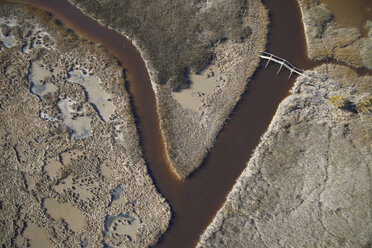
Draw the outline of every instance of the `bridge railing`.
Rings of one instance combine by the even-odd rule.
[[[293,72],[300,75],[305,76],[304,72],[305,71],[295,66],[286,60],[280,57],[270,53],[266,52],[262,52],[262,53],[260,56],[261,58],[266,59],[268,60],[265,66],[265,69],[271,60],[272,61],[276,63],[281,65],[277,73],[277,74],[279,73],[283,66],[289,70],[290,70],[290,73],[289,78],[290,78]]]

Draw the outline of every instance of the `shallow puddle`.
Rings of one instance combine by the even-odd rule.
[[[120,203],[125,203],[126,201],[124,197],[122,197],[122,194],[124,190],[124,185],[119,185],[119,186],[115,188],[111,195],[112,196],[111,200],[111,204]]]
[[[36,26],[32,26],[34,27],[29,28],[30,35],[24,38],[22,49],[21,47],[22,52],[28,54],[32,49],[37,48],[43,48],[48,50],[52,50],[55,49],[55,41],[48,32],[42,31],[41,27]]]
[[[50,71],[39,61],[33,61],[30,66],[29,70],[28,81],[29,81],[35,84],[39,85],[43,83],[43,80],[52,75]]]
[[[100,169],[101,167],[101,172],[105,179],[110,177],[113,173],[114,172],[110,161],[106,160],[101,164]]]
[[[132,216],[127,213],[121,213],[117,216],[113,215],[107,216],[105,223],[106,231],[106,235],[113,235],[113,236],[117,235],[121,236],[125,235],[130,237],[132,241],[136,241],[137,232],[139,227],[140,223],[138,219]]]
[[[27,190],[30,192],[35,189],[35,184],[36,182],[34,177],[33,176],[33,175],[26,173],[25,176],[25,181]]]
[[[80,178],[76,179],[74,178],[70,175],[59,183],[59,184],[53,187],[54,190],[60,194],[62,194],[65,192],[71,192],[71,194],[75,202],[77,203],[81,201],[88,202],[88,201],[93,199],[94,195],[93,192],[97,190],[98,186],[97,182],[90,178]]]
[[[69,228],[73,231],[75,232],[79,232],[83,228],[85,220],[84,217],[80,211],[70,203],[68,202],[63,203],[59,203],[56,199],[52,198],[48,198],[44,200],[44,206],[48,214],[50,214],[52,218],[56,220],[61,219],[62,219],[67,223]]]
[[[44,82],[44,80],[53,75],[55,73],[52,72],[48,69],[39,61],[33,61],[30,66],[29,71],[28,77],[28,81],[32,83],[31,87],[30,89],[33,94],[38,95],[40,99],[44,99],[44,96],[50,93],[52,93],[56,92],[58,88],[53,84],[48,82]]]
[[[50,115],[44,112],[40,112],[39,117],[40,115],[40,118],[45,120],[54,122],[58,122],[58,119],[55,118],[50,116]]]
[[[56,177],[58,172],[62,167],[62,165],[58,158],[47,158],[45,161],[44,169],[51,179]]]
[[[71,160],[75,160],[80,159],[78,158],[87,154],[83,151],[78,149],[72,149],[70,150],[69,150],[60,154],[61,159],[63,164],[66,165],[70,164],[73,161]]]
[[[75,111],[72,107],[73,105],[77,103],[77,102],[68,97],[64,99],[62,99],[58,102],[58,106],[62,114],[63,122],[72,130],[71,137],[74,138],[85,138],[89,136],[91,132],[91,118],[86,116],[80,117],[73,117],[74,114],[78,113],[80,113]]]
[[[208,97],[212,95],[218,88],[222,86],[225,81],[220,74],[220,69],[216,66],[210,66],[200,74],[192,73],[190,75],[190,84],[188,88],[180,90],[180,91],[172,93],[173,98],[179,102],[183,106],[181,107],[194,110],[198,110],[199,107],[202,106],[204,100]]]
[[[50,83],[45,83],[44,85],[42,84],[33,84],[31,87],[31,92],[37,95],[42,99],[44,99],[44,96],[50,93],[53,93],[57,91],[57,87],[54,84]]]
[[[26,228],[23,232],[22,235],[18,236],[15,243],[16,243],[17,247],[29,247],[34,248],[53,247],[48,238],[47,234],[44,229],[35,224],[29,222],[26,224]]]
[[[98,115],[102,118],[101,119],[107,122],[112,114],[114,113],[115,107],[111,100],[110,95],[103,90],[100,85],[100,79],[96,76],[88,74],[86,71],[78,70],[74,70],[68,73],[69,77],[68,82],[76,83],[82,86],[86,92],[89,102],[94,105]]]
[[[37,95],[41,100],[44,100],[44,97],[48,94],[56,92],[58,88],[55,84],[48,82],[44,82],[47,80],[61,72],[61,68],[57,66],[57,67],[49,69],[39,61],[33,61],[30,66],[29,71],[28,77],[28,81],[32,83],[30,90],[33,94]],[[91,131],[91,117],[81,116],[74,117],[75,114],[81,114],[81,112],[76,111],[73,109],[73,105],[78,103],[77,102],[68,97],[64,99],[62,99],[58,102],[58,106],[62,114],[62,118],[64,123],[72,130],[71,137],[74,138],[85,138],[90,135]],[[44,113],[40,113],[40,118],[53,121],[57,119],[55,119]]]
[[[70,127],[73,131],[71,136],[74,138],[85,138],[89,136],[91,132],[91,118],[89,117],[84,117],[86,116],[82,117],[77,117],[71,121]]]
[[[16,45],[17,43],[17,41],[13,35],[11,34],[7,36],[4,36],[2,30],[1,26],[0,29],[0,41],[5,47],[10,48]]]

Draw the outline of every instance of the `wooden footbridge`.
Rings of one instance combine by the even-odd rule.
[[[284,59],[267,52],[261,52],[263,53],[259,56],[263,59],[266,59],[267,61],[265,68],[267,67],[270,61],[272,61],[280,65],[280,67],[277,73],[278,75],[279,73],[283,67],[288,68],[286,69],[290,70],[290,74],[288,78],[288,79],[293,75],[291,74],[295,73],[299,75],[307,77],[308,76],[304,74],[304,70],[301,69],[296,67]]]

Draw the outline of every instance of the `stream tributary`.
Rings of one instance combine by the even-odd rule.
[[[165,154],[165,148],[161,134],[160,129],[154,94],[145,64],[138,51],[130,41],[117,32],[104,27],[84,14],[73,6],[66,0],[24,0],[35,6],[51,13],[65,25],[79,35],[93,42],[101,44],[120,61],[126,73],[127,88],[132,96],[132,104],[137,123],[144,155],[151,175],[157,188],[170,204],[172,211],[172,220],[168,230],[161,238],[156,247],[193,247],[198,240],[199,236],[212,220],[218,210],[224,202],[227,195],[249,160],[252,152],[259,142],[261,136],[265,131],[274,115],[278,105],[287,95],[295,80],[295,76],[288,80],[289,72],[284,70],[277,76],[278,65],[272,64],[266,68],[259,67],[248,84],[247,89],[218,136],[217,141],[204,160],[202,166],[185,180],[180,182],[170,171]],[[300,12],[296,0],[279,1],[275,0],[265,0],[264,3],[270,11],[270,30],[267,51],[284,58],[302,69],[307,69],[313,67],[306,55],[306,49]]]

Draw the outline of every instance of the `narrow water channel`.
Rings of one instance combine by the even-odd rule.
[[[100,26],[97,22],[89,18],[75,8],[65,0],[23,0],[39,8],[50,12],[66,26],[82,37],[102,45],[121,62],[126,71],[127,81],[127,87],[132,97],[133,110],[136,116],[144,154],[150,173],[160,193],[167,199],[172,209],[172,222],[168,230],[162,237],[156,247],[168,247],[189,248],[195,246],[199,236],[211,221],[225,200],[227,195],[249,160],[253,150],[257,145],[261,136],[267,128],[280,102],[288,95],[288,91],[294,83],[295,76],[288,80],[289,72],[284,70],[277,76],[278,65],[270,65],[266,69],[262,67],[257,70],[244,95],[231,115],[230,119],[219,135],[216,143],[205,159],[202,166],[185,181],[180,181],[170,173],[165,157],[165,150],[160,130],[154,95],[145,65],[140,55],[131,42],[116,32]],[[311,68],[312,64],[307,60],[302,22],[296,0],[279,1],[275,0],[265,0],[264,3],[270,11],[271,24],[267,51],[284,58],[299,67],[305,69]]]

